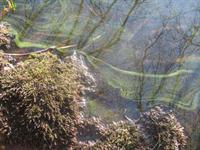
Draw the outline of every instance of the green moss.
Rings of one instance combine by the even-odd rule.
[[[146,135],[149,147],[152,149],[172,150],[181,150],[185,149],[186,142],[186,138],[187,138],[184,133],[184,129],[177,120],[173,113],[171,112],[165,112],[159,107],[155,107],[150,110],[150,111],[143,113],[138,122],[141,128],[142,132]]]
[[[4,59],[3,54],[4,53],[0,51],[0,73],[2,73],[3,69],[6,64],[8,64],[8,62]]]
[[[6,131],[4,135],[5,139],[5,143],[13,144],[17,143],[34,145],[40,149],[62,149],[65,147],[71,147],[76,141],[75,137],[76,133],[76,129],[75,127],[78,122],[80,116],[79,106],[79,102],[81,98],[81,93],[83,89],[82,83],[80,80],[80,69],[77,69],[75,65],[71,62],[65,63],[60,61],[56,56],[49,53],[45,54],[33,55],[14,69],[10,70],[0,77],[0,92],[1,96],[0,103],[1,109],[0,111],[6,119],[7,128],[3,124],[0,129],[6,128]]]
[[[5,22],[4,22],[0,24],[0,50],[7,50],[11,48],[11,41],[12,43],[13,34],[11,33],[11,29],[9,24]]]
[[[128,122],[124,121],[115,122],[109,125],[106,125],[96,119],[94,120],[89,120],[89,122],[85,122],[84,127],[81,131],[83,137],[87,137],[89,135],[90,137],[94,136],[96,138],[90,139],[86,142],[82,143],[81,147],[87,150],[89,149],[100,150],[114,149],[119,150],[117,149],[124,150],[150,150],[154,149],[171,150],[177,150],[177,149],[181,150],[185,148],[186,142],[186,138],[183,128],[177,120],[173,113],[169,112],[165,112],[159,107],[155,107],[149,111],[142,114],[140,118],[136,121],[128,119]]]
[[[142,133],[140,133],[136,125],[135,124],[131,124],[128,122],[121,122],[123,121],[115,123],[114,123],[109,126],[104,132],[104,134],[102,138],[93,146],[92,145],[92,149],[100,150],[111,149],[130,150],[147,150],[147,148]]]
[[[102,122],[103,121],[98,118],[88,118],[81,123],[78,129],[78,136],[79,144],[77,149],[91,150],[108,150],[112,149],[121,150],[148,150],[144,136],[142,132],[140,132],[138,127],[136,124],[124,121],[114,122],[110,124],[106,124]]]

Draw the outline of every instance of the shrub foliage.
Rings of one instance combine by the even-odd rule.
[[[2,123],[0,127],[1,132],[5,138],[5,143],[24,143],[33,145],[42,149],[54,148],[59,149],[65,147],[71,147],[75,141],[76,129],[75,127],[78,122],[79,116],[79,102],[81,99],[80,95],[83,89],[83,86],[79,79],[80,75],[79,69],[76,68],[75,64],[69,62],[67,63],[61,62],[55,55],[49,54],[45,54],[33,55],[28,59],[19,65],[1,75],[0,80],[0,107],[1,105],[0,113],[2,117],[0,118]]]

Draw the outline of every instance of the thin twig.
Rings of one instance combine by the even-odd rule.
[[[25,53],[7,53],[3,52],[4,55],[15,56],[27,56],[33,54],[37,54],[45,52],[54,50],[56,47],[49,47],[51,48],[43,49],[38,51]]]

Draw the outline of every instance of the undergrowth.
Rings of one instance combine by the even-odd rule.
[[[0,112],[4,118],[0,118],[4,120],[4,124],[0,126],[0,130],[4,137],[4,141],[9,144],[21,143],[33,145],[42,149],[54,148],[58,149],[66,147],[70,147],[76,142],[75,138],[76,132],[75,126],[78,122],[80,116],[79,109],[79,102],[81,99],[81,93],[83,89],[83,86],[79,79],[80,75],[79,71],[74,64],[69,62],[67,63],[61,62],[56,56],[49,53],[45,54],[33,55],[28,59],[13,69],[6,72],[0,78],[0,91],[1,95],[0,104],[1,107]]]

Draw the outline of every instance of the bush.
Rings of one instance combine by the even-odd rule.
[[[142,132],[140,132],[138,127],[135,123],[131,122],[125,121],[114,122],[110,124],[106,124],[102,122],[103,121],[98,118],[96,118],[92,117],[94,118],[89,118],[84,120],[79,126],[78,131],[78,138],[79,144],[77,149],[92,150],[101,150],[114,149],[119,150],[117,149],[124,150],[148,150],[144,136]]]
[[[49,53],[45,54],[33,55],[14,69],[12,69],[4,73],[0,78],[0,92],[1,96],[0,103],[1,108],[0,112],[2,115],[1,120],[3,120],[4,124],[0,124],[0,131],[4,130],[3,134],[6,143],[13,144],[17,143],[33,145],[40,149],[62,149],[65,147],[71,147],[76,141],[76,126],[80,117],[79,104],[84,86],[82,80],[81,82],[79,77],[83,75],[80,68],[77,68],[73,61],[69,61],[65,63],[59,60],[56,56]]]
[[[145,135],[148,142],[149,147],[152,149],[172,150],[182,150],[186,144],[186,137],[184,134],[184,129],[177,120],[173,113],[171,112],[165,112],[159,107],[155,107],[150,110],[150,111],[143,113],[138,122],[140,125],[141,129]]]
[[[121,121],[121,122],[114,123],[109,125],[109,127],[105,130],[104,135],[93,147],[92,145],[92,149],[99,150],[113,149],[128,150],[147,150],[147,146],[146,146],[144,138],[142,133],[140,132],[135,124],[130,124],[129,122],[125,122]]]

